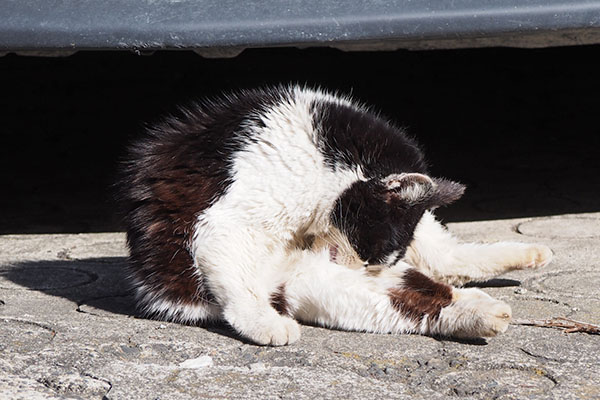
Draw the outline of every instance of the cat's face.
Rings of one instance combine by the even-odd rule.
[[[360,259],[369,264],[393,265],[403,257],[412,240],[415,228],[426,210],[448,204],[458,199],[464,193],[464,186],[444,179],[431,178],[422,174],[410,173],[408,174],[393,174],[381,179],[376,178],[355,183],[338,198],[331,215],[333,225],[343,233]]]

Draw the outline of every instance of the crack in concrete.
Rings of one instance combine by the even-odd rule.
[[[501,363],[499,364],[489,364],[488,368],[492,370],[505,369],[513,370],[526,371],[531,372],[539,376],[541,376],[549,380],[553,383],[553,387],[548,390],[551,390],[560,384],[559,379],[546,369],[541,367],[538,367],[522,365],[505,363]],[[530,356],[535,357],[544,357],[542,356],[537,356],[533,354],[530,354],[525,350],[519,347],[517,348]]]
[[[119,293],[117,294],[110,295],[88,298],[84,299],[77,302],[77,306],[75,310],[76,312],[96,316],[101,317],[105,317],[110,318],[110,316],[108,315],[99,314],[82,309],[81,307],[84,306],[95,307],[89,304],[95,301],[114,298],[126,298],[131,295],[127,293]]]
[[[46,330],[50,331],[51,338],[50,341],[53,341],[56,336],[58,332],[50,326],[40,323],[23,319],[10,317],[4,317],[0,316],[0,320],[4,321],[5,322],[15,322],[36,326],[42,328]]]
[[[544,356],[535,354],[521,347],[518,347],[519,350],[525,354],[537,360],[540,360],[554,362],[559,362],[561,363],[567,361],[563,359],[557,359]]]
[[[104,315],[99,314],[91,312],[86,311],[81,309],[80,307],[85,304],[80,304],[76,307],[75,311],[78,313],[80,313],[97,317],[100,317],[111,318]]]
[[[58,381],[59,382],[54,382],[51,377],[41,377],[36,380],[42,384],[49,389],[56,393],[60,395],[64,395],[64,392],[70,392],[76,394],[76,395],[85,394],[85,388],[81,392],[78,387],[73,388],[71,384],[64,386],[64,382]],[[78,376],[90,378],[94,380],[102,382],[108,385],[108,388],[102,396],[103,400],[108,398],[107,396],[111,390],[113,386],[111,382],[107,379],[100,377],[98,377],[86,372],[76,371],[80,375]]]
[[[84,376],[97,380],[101,381],[109,385],[109,387],[102,397],[102,400],[109,400],[108,396],[113,387],[113,385],[110,380],[109,380],[105,378],[99,377],[86,372],[80,372],[81,375]]]
[[[576,299],[583,299],[581,298],[599,300],[600,298],[589,294],[578,294],[559,289],[549,288],[545,286],[545,281],[552,278],[587,273],[598,273],[594,270],[580,269],[582,270],[570,270],[549,272],[541,276],[527,279],[523,282],[523,286],[535,293],[545,294],[549,291],[551,291],[561,295]]]
[[[549,297],[541,296],[537,296],[533,295],[535,296],[524,296],[520,298],[524,300],[530,299],[531,300],[536,300],[553,303],[553,304],[565,306],[570,308],[574,307],[570,304],[566,302]],[[535,291],[539,294],[540,292]]]
[[[37,291],[47,293],[52,293],[56,291],[81,287],[92,284],[98,280],[99,276],[95,273],[84,269],[66,265],[73,261],[58,260],[60,261],[47,261],[35,262],[31,262],[25,261],[3,266],[0,266],[0,276],[10,285],[4,285],[0,284],[0,289],[14,291]],[[54,282],[46,280],[38,281],[38,277],[52,272],[55,275]]]

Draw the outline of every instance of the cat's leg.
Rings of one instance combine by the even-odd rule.
[[[427,275],[437,280],[456,285],[461,285],[471,281],[483,281],[512,270],[543,267],[549,263],[552,258],[552,251],[546,246],[538,244],[529,244],[514,242],[501,242],[489,244],[461,243],[448,232],[435,218],[431,212],[425,212],[414,233],[414,240],[408,248],[403,260]]]
[[[232,225],[221,219],[218,225],[208,220],[200,221],[194,236],[193,251],[198,270],[203,274],[206,283],[222,310],[222,318],[243,336],[260,345],[284,345],[295,342],[300,336],[300,327],[294,319],[279,313],[273,307],[271,298],[281,283],[286,265],[286,257],[274,251],[277,247],[263,232],[240,224]]]
[[[327,251],[316,253],[305,252],[302,259],[277,293],[277,300],[280,311],[302,321],[340,329],[386,333],[415,333],[470,338],[494,336],[507,330],[512,312],[507,304],[492,298],[479,289],[457,289],[445,284],[434,281],[403,262],[376,272],[365,269],[353,269],[331,262]]]

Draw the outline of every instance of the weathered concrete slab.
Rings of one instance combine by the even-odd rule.
[[[432,399],[454,397],[470,399],[519,399],[526,398],[587,399],[600,398],[600,336],[577,333],[567,335],[556,329],[514,325],[501,337],[468,343],[417,336],[380,335],[335,331],[304,325],[301,340],[292,346],[279,348],[261,347],[246,343],[222,326],[196,327],[137,318],[122,270],[127,254],[122,233],[68,235],[1,235],[0,239],[0,399],[106,398],[113,399],[258,398],[395,398]],[[545,318],[563,316],[598,324],[600,320],[600,274],[598,253],[600,246],[600,213],[528,219],[517,219],[449,224],[451,229],[464,239],[480,241],[513,240],[548,243],[556,254],[554,262],[543,270],[514,272],[484,285],[487,292],[512,304],[515,318]]]

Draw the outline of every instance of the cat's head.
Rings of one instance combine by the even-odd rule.
[[[462,196],[465,187],[461,184],[440,178],[434,178],[418,173],[391,174],[384,178],[374,178],[367,181],[358,181],[348,188],[337,200],[331,215],[333,225],[345,235],[360,259],[369,264],[392,265],[403,257],[413,238],[414,231],[424,212],[453,202]]]

